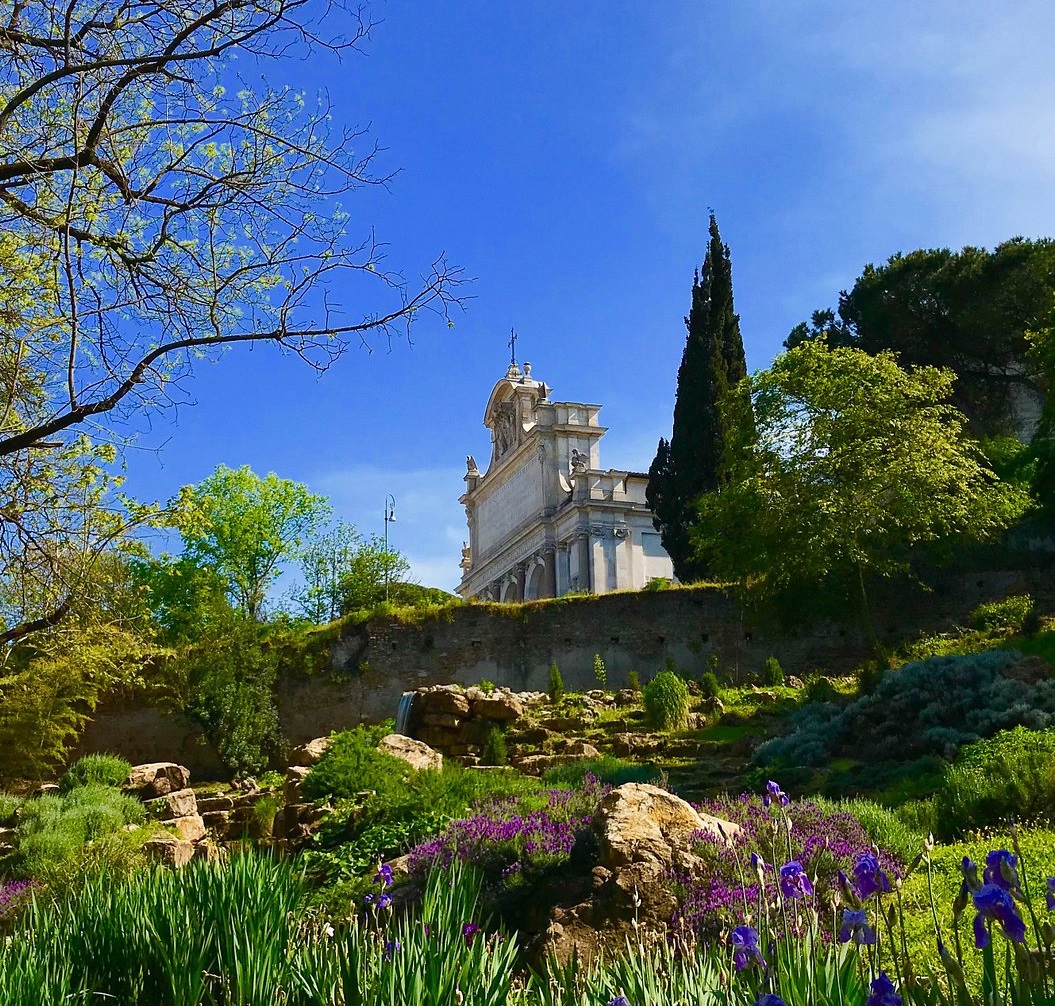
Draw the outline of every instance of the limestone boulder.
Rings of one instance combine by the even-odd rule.
[[[170,762],[140,764],[132,768],[124,787],[125,791],[135,794],[144,801],[164,796],[172,792],[184,790],[189,786],[190,772],[186,767]]]
[[[599,843],[599,865],[614,872],[635,863],[655,864],[666,869],[672,866],[680,853],[687,854],[694,832],[709,832],[720,842],[730,843],[740,831],[739,825],[707,815],[701,815],[688,803],[675,795],[649,784],[629,783],[612,789],[601,801],[593,820]]]
[[[150,817],[160,820],[165,820],[198,814],[197,800],[193,790],[189,789],[182,789],[151,799],[145,800],[144,805]]]
[[[495,690],[497,691],[476,700],[473,706],[473,712],[476,717],[502,722],[510,722],[520,719],[524,714],[524,707],[519,698],[512,692]]]
[[[207,831],[202,817],[196,813],[167,820],[161,822],[166,826],[173,829],[179,839],[193,843],[200,841],[206,837]]]
[[[301,802],[301,785],[312,769],[304,766],[290,766],[286,772],[283,789],[283,797],[286,804],[296,804]]]
[[[142,847],[145,854],[154,861],[170,868],[176,869],[181,868],[191,861],[194,855],[194,843],[176,838],[163,837],[147,841]]]
[[[197,797],[198,812],[202,814],[229,811],[234,808],[234,802],[229,795],[217,795],[206,797]]]
[[[318,763],[333,744],[333,737],[326,736],[314,739],[298,746],[292,751],[291,765],[310,767]]]
[[[400,734],[393,733],[382,738],[377,747],[380,752],[396,757],[404,761],[417,771],[429,769],[438,771],[442,769],[443,761],[443,756],[425,743]]]
[[[470,707],[469,699],[459,686],[451,684],[431,686],[418,691],[414,706],[414,717],[419,716],[419,702],[421,713],[425,715],[434,714],[449,714],[460,718],[468,715]]]

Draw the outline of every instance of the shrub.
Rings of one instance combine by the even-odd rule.
[[[24,801],[22,797],[4,792],[0,792],[0,827],[9,827],[14,823],[17,810],[22,806]]]
[[[762,683],[769,686],[780,686],[784,684],[785,680],[785,675],[778,659],[774,656],[770,656],[765,662],[762,673]]]
[[[657,783],[662,777],[661,772],[653,765],[630,762],[611,755],[602,755],[599,759],[581,760],[551,767],[544,772],[542,777],[544,782],[549,785],[572,789],[581,787],[588,775],[592,775],[603,784],[615,787],[627,783]]]
[[[128,779],[132,767],[129,762],[119,756],[92,753],[85,756],[73,763],[60,779],[59,785],[61,793],[68,793],[75,788],[92,784],[117,788],[123,786]]]
[[[953,757],[960,746],[1020,724],[1038,729],[1055,722],[1055,680],[1045,679],[1031,685],[1006,675],[1022,659],[1020,654],[1005,649],[961,656],[932,657],[885,673],[872,694],[862,695],[843,707],[830,702],[810,702],[792,717],[788,735],[762,743],[755,753],[756,764],[808,766],[821,766],[842,755],[869,763],[910,761],[927,756]]]
[[[595,654],[593,660],[593,670],[594,676],[600,688],[605,689],[607,686],[607,672],[605,664],[600,654]]]
[[[478,686],[483,693],[490,695],[495,689],[495,683],[488,679],[482,679]]]
[[[699,683],[701,694],[704,698],[715,698],[720,695],[721,687],[718,679],[716,675],[713,671],[707,671],[702,675]]]
[[[935,815],[940,839],[947,840],[958,837],[971,830],[1000,825],[1012,818],[1026,821],[1051,814],[1055,806],[1055,730],[1034,731],[1019,726],[963,747],[956,762],[947,769],[942,784],[935,797]]]
[[[303,795],[311,800],[330,798],[351,798],[361,792],[371,790],[380,795],[407,782],[413,770],[406,762],[377,750],[376,746],[382,735],[380,728],[360,726],[336,735],[330,748],[304,779],[301,788]]]
[[[1021,632],[1034,607],[1033,600],[1029,594],[1011,596],[1002,600],[984,603],[978,606],[969,616],[968,621],[972,628],[987,632]]]
[[[548,694],[551,701],[555,704],[560,703],[564,696],[565,692],[564,683],[559,667],[556,662],[550,664],[549,673],[549,681]]]
[[[628,672],[628,688],[637,694],[641,691],[641,687],[638,673],[635,669]]]
[[[647,721],[656,729],[662,730],[681,729],[686,725],[688,709],[688,690],[681,678],[665,669],[644,687],[643,698]]]
[[[490,766],[505,766],[508,762],[508,751],[505,735],[500,727],[494,726],[488,735],[481,754],[482,764]]]
[[[129,823],[141,823],[145,817],[144,808],[138,800],[109,787],[87,784],[76,788],[64,795],[46,795],[23,804],[18,827],[19,862],[18,870],[21,875],[44,880],[79,855],[86,842],[98,840],[113,834]]]

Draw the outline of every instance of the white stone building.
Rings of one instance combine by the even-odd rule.
[[[599,405],[550,401],[549,388],[532,377],[530,364],[513,364],[491,392],[482,421],[492,434],[492,454],[486,473],[481,474],[472,456],[467,457],[466,490],[459,500],[465,505],[469,534],[461,562],[463,573],[458,592],[465,598],[508,601],[553,597],[576,591],[599,593],[643,587],[651,578],[673,578],[672,564],[661,543],[645,500],[646,474],[600,468],[599,441],[607,430],[598,423]]]

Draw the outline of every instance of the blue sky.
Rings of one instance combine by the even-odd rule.
[[[1047,2],[751,2],[457,2],[387,0],[370,8],[379,23],[357,57],[278,61],[264,68],[269,82],[329,95],[336,124],[368,126],[384,150],[377,165],[400,172],[388,188],[364,190],[346,202],[353,240],[374,229],[388,245],[387,265],[414,279],[441,250],[473,278],[467,310],[451,331],[441,321],[422,321],[413,343],[376,344],[372,353],[353,349],[322,378],[270,348],[231,351],[214,366],[201,365],[187,390],[195,403],[156,416],[129,457],[127,491],[144,499],[166,499],[223,463],[294,478],[331,497],[336,512],[368,534],[381,531],[385,493],[398,500],[391,542],[406,554],[420,583],[454,589],[465,528],[460,496],[465,455],[490,456],[482,414],[491,386],[505,372],[509,327],[518,329],[518,354],[560,399],[603,404],[602,465],[647,471],[658,437],[668,435],[693,271],[703,258],[710,207],[731,250],[736,303],[750,369],[767,367],[791,328],[852,284],[864,265],[918,247],[992,245],[1012,236],[1055,236],[1055,6]]]

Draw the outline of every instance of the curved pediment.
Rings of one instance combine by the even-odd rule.
[[[516,363],[512,363],[503,378],[496,383],[489,397],[484,413],[483,424],[492,431],[492,465],[502,457],[522,442],[536,424],[535,409],[537,402],[548,399],[549,389],[544,383],[536,381],[531,375],[531,365],[525,362],[523,371]]]

